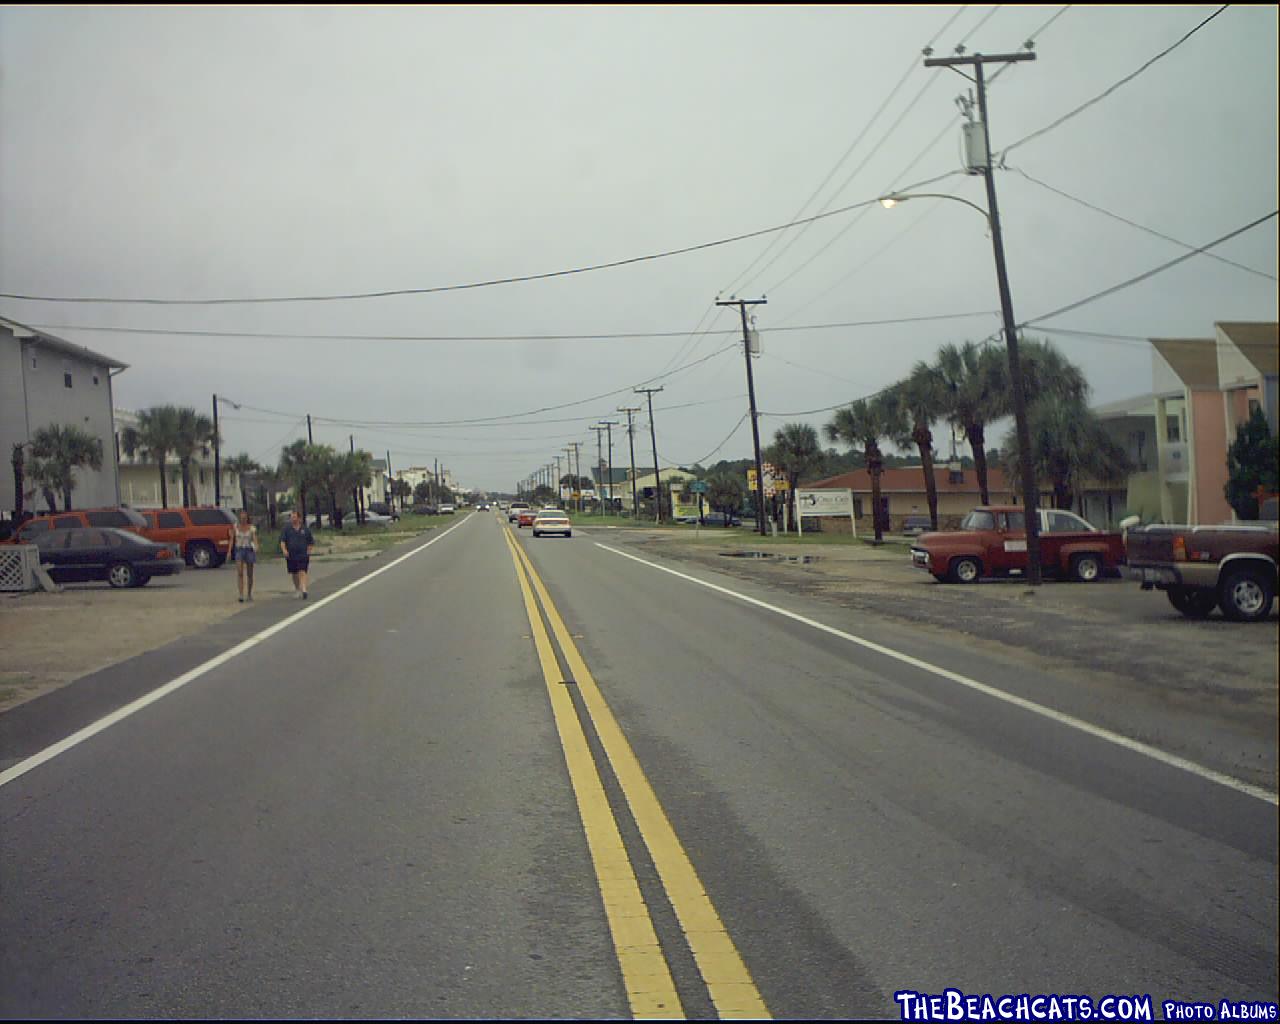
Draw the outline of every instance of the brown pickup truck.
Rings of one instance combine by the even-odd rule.
[[[1024,513],[1022,506],[981,506],[969,512],[958,531],[926,533],[915,539],[911,549],[912,565],[929,571],[939,582],[976,583],[981,577],[1026,573],[1028,560]],[[1046,573],[1082,582],[1093,582],[1125,561],[1122,534],[1102,532],[1068,510],[1039,509],[1041,565]]]
[[[1237,621],[1260,621],[1269,618],[1277,586],[1280,557],[1280,524],[1273,520],[1235,525],[1201,526],[1179,525],[1153,525],[1129,527],[1124,536],[1128,562],[1125,575],[1141,582],[1143,590],[1157,589],[1165,591],[1172,606],[1190,618],[1205,618],[1218,606],[1226,618]],[[1274,517],[1275,505],[1271,502],[1270,514]]]

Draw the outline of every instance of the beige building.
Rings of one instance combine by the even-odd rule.
[[[119,439],[125,430],[138,425],[138,415],[130,410],[116,409],[114,413],[115,425],[115,449],[119,458],[120,504],[142,509],[162,507],[158,464],[138,451],[132,456],[127,455]],[[190,461],[190,505],[213,505],[215,501],[214,459],[212,446],[198,450]],[[165,464],[167,507],[180,507],[182,503],[182,477],[180,459],[170,453]],[[221,472],[221,508],[238,509],[241,499],[240,480],[238,475],[227,470],[224,463]]]

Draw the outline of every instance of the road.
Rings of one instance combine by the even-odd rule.
[[[1055,684],[970,651],[958,656],[935,634],[774,593],[767,588],[637,555],[614,530],[535,540],[475,513],[448,530],[323,581],[309,602],[270,602],[222,623],[203,648],[185,645],[143,656],[8,724],[0,783],[0,1009],[6,1017],[899,1018],[895,992],[1133,994],[1208,1001],[1277,998],[1277,814],[1275,793],[1213,767],[1208,754],[1220,740],[1206,727],[1203,758],[1166,756],[1144,744],[1140,724],[1099,726]],[[108,691],[142,699],[107,718]]]

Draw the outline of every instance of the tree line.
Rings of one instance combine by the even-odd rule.
[[[842,443],[870,473],[876,541],[882,540],[884,526],[880,514],[880,475],[896,457],[883,451],[886,444],[917,451],[933,529],[939,525],[932,426],[943,421],[962,433],[970,447],[982,504],[990,504],[987,427],[1013,413],[1007,357],[1002,347],[967,342],[942,346],[933,362],[918,361],[905,378],[867,398],[860,398],[836,410],[822,431],[830,442]],[[1032,462],[1037,478],[1052,488],[1056,508],[1070,508],[1085,481],[1123,482],[1132,468],[1124,449],[1110,437],[1088,405],[1089,388],[1082,372],[1047,341],[1027,338],[1021,342],[1020,352],[1032,444]],[[791,502],[798,482],[830,470],[831,453],[822,448],[817,430],[807,423],[787,423],[777,430],[763,458],[786,474]],[[742,475],[720,465],[706,473],[709,503],[723,511],[738,511],[746,494]],[[999,451],[999,460],[1011,487],[1017,489],[1020,456],[1016,433],[1010,432]]]

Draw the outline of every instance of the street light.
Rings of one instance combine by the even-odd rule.
[[[987,221],[992,240],[1007,348],[1011,388],[1019,447],[1020,474],[1023,481],[1023,502],[1028,560],[1027,578],[1030,585],[1039,586],[1042,579],[1037,501],[1038,488],[1031,460],[1030,437],[1014,320],[1001,234],[996,217],[976,204],[954,195],[933,193],[893,193],[880,198],[881,205],[888,209],[903,201],[914,198],[936,198],[958,202],[978,211]],[[988,179],[988,193],[994,207],[994,193],[989,167],[985,172]]]

